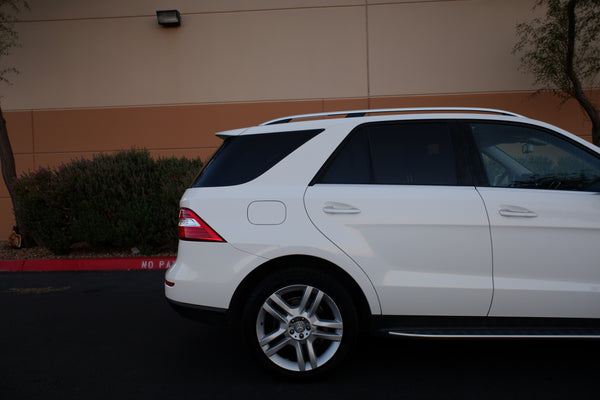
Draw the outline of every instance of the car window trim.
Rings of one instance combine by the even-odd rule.
[[[438,118],[429,118],[429,119],[384,121],[363,123],[356,126],[352,129],[335,149],[310,182],[308,186],[312,186],[319,184],[323,176],[333,161],[351,139],[362,129],[374,126],[387,125],[399,125],[417,123],[445,123],[448,128],[454,159],[454,165],[457,181],[457,185],[418,185],[396,184],[378,184],[389,186],[448,186],[455,187],[474,186],[474,182],[468,161],[466,159],[469,153],[465,149],[465,145],[468,145],[466,135],[464,130],[456,119]],[[374,183],[356,183],[352,185],[374,185]],[[373,181],[373,174],[370,170],[370,180]]]
[[[481,124],[490,124],[521,127],[528,129],[533,129],[547,133],[559,140],[563,140],[593,157],[600,160],[600,156],[592,150],[573,139],[549,128],[535,124],[524,122],[510,121],[506,121],[491,119],[461,119],[460,121],[463,125],[463,131],[466,136],[471,147],[471,162],[473,174],[476,178],[476,187],[493,187],[488,180],[482,158],[473,136],[470,124],[476,123]],[[517,188],[510,189],[534,190],[530,188]],[[542,189],[544,190],[561,191],[554,189]]]

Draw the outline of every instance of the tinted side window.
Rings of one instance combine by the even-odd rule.
[[[318,182],[333,184],[395,184],[418,185],[457,185],[456,167],[449,128],[445,122],[412,122],[405,123],[366,125],[353,132],[327,165]]]
[[[194,182],[192,187],[207,187],[228,186],[241,184],[251,181],[264,173],[299,147],[322,131],[322,130],[279,132],[275,133],[235,136],[227,138]]]
[[[495,123],[471,123],[470,128],[481,158],[490,186],[560,190],[600,191],[600,158],[587,150],[559,136],[536,127]]]

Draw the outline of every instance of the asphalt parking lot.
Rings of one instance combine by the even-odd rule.
[[[206,326],[180,318],[166,303],[163,296],[163,271],[113,271],[101,272],[0,273],[0,399],[142,399],[165,398],[190,399],[241,399],[270,397],[280,399],[360,398],[389,399],[597,399],[600,355],[600,341],[425,340],[377,339],[364,342],[355,355],[342,369],[320,381],[297,383],[279,380],[261,370],[239,349],[235,335],[225,329]]]

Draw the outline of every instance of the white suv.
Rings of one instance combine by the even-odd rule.
[[[170,303],[184,315],[223,316],[242,334],[252,352],[265,366],[290,376],[308,376],[330,369],[346,356],[360,332],[423,337],[600,337],[600,160],[600,148],[553,126],[501,110],[466,108],[415,108],[341,112],[285,117],[253,127],[218,133],[225,141],[182,198],[179,222],[180,243],[177,260],[166,274],[165,291]]]

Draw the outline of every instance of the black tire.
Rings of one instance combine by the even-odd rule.
[[[244,340],[255,358],[267,369],[283,376],[297,378],[305,378],[320,375],[333,369],[348,355],[355,344],[358,330],[358,319],[352,298],[346,290],[334,277],[315,268],[306,268],[296,267],[278,271],[270,275],[258,284],[246,304],[241,321]]]

